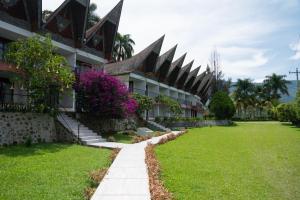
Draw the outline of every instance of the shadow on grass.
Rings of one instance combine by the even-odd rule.
[[[289,122],[282,122],[280,123],[284,126],[286,126],[290,128],[297,129],[297,131],[300,131],[300,126],[299,125],[295,125]]]
[[[33,144],[32,146],[28,147],[27,147],[24,145],[17,145],[6,147],[1,147],[0,150],[0,155],[3,155],[11,157],[15,157],[22,156],[20,157],[31,156],[42,155],[50,153],[55,153],[67,148],[69,148],[74,145],[68,144],[57,144],[45,143],[43,144]]]

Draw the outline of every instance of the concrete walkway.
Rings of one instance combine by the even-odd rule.
[[[149,182],[147,168],[145,161],[145,148],[148,143],[157,144],[161,138],[166,137],[168,134],[162,136],[156,137],[140,143],[134,144],[129,144],[111,143],[105,142],[101,143],[93,144],[93,146],[109,148],[121,148],[121,150],[109,169],[106,175],[98,187],[91,200],[150,200],[151,198],[149,188]],[[181,133],[178,131],[173,131],[172,133],[177,134]]]

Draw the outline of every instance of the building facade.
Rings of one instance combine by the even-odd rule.
[[[4,54],[7,44],[18,39],[27,38],[37,35],[50,34],[57,53],[66,57],[73,71],[83,71],[89,69],[100,69],[105,71],[110,74],[118,77],[128,86],[130,91],[154,98],[160,95],[166,95],[179,102],[184,111],[182,117],[195,117],[199,116],[203,113],[204,105],[210,97],[211,84],[213,80],[213,73],[204,72],[198,75],[200,67],[192,70],[193,61],[183,66],[185,55],[173,61],[177,46],[174,47],[162,55],[160,53],[164,38],[163,36],[142,51],[131,58],[117,63],[112,63],[112,53],[115,39],[118,29],[123,4],[122,0],[105,16],[95,26],[87,28],[87,19],[90,0],[65,0],[47,19],[43,19],[42,10],[42,0],[0,0],[0,103],[10,102],[21,103],[26,95],[22,86],[13,84],[11,77],[19,73],[17,69],[4,61]],[[76,93],[71,89],[61,94],[60,93],[59,107],[66,111],[75,111]],[[159,116],[170,116],[172,115],[164,105],[157,104],[148,114],[152,118]]]
[[[101,21],[91,28],[87,29],[87,19],[90,0],[66,0],[45,20],[42,19],[42,0],[1,0],[0,3],[0,91],[0,102],[6,102],[11,101],[15,103],[21,103],[24,95],[21,87],[11,82],[11,77],[16,75],[16,69],[3,61],[3,57],[5,49],[8,43],[19,39],[32,37],[38,34],[42,35],[47,34],[51,35],[53,44],[56,48],[56,52],[65,57],[74,71],[92,68],[98,68],[104,64],[111,61],[112,57],[112,50],[119,23],[123,2],[121,0],[106,16],[101,19]],[[75,92],[71,90],[59,95],[61,96],[59,106],[65,110],[71,111],[75,111]]]
[[[184,66],[183,65],[186,55],[185,54],[173,62],[173,59],[176,51],[177,45],[160,56],[160,53],[164,38],[163,36],[142,51],[131,58],[120,62],[107,64],[104,65],[104,70],[108,73],[118,77],[129,86],[129,91],[150,97],[154,99],[160,95],[165,95],[179,102],[183,110],[182,117],[199,117],[203,114],[207,100],[210,94],[211,84],[213,77],[213,73],[204,72],[198,76],[200,66],[191,71],[193,63],[193,60]],[[157,103],[152,110],[148,114],[151,119],[159,116],[164,117],[171,117],[172,113],[163,105]]]

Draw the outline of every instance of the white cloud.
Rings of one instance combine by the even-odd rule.
[[[269,59],[267,55],[266,54],[266,50],[257,49],[253,48],[247,48],[239,47],[235,46],[237,47],[219,48],[220,53],[224,56],[222,60],[222,66],[223,66],[222,70],[226,72],[226,76],[229,77],[240,77],[247,78],[257,76],[255,77],[265,76],[261,74],[259,75],[257,74],[264,65],[268,63]]]
[[[298,42],[294,43],[293,42],[290,46],[291,50],[292,50],[296,53],[289,59],[296,60],[300,60],[300,39]]]
[[[278,34],[279,31],[288,29],[291,23],[285,16],[291,13],[299,11],[299,0],[271,0],[267,1],[255,0],[175,0],[125,0],[119,30],[122,33],[131,34],[136,43],[135,49],[137,53],[164,34],[166,35],[162,51],[162,53],[178,43],[175,59],[188,51],[186,63],[195,58],[194,68],[200,65],[205,66],[209,61],[211,51],[215,46],[220,52],[223,65],[223,70],[227,76],[233,77],[234,79],[245,76],[256,78],[262,78],[265,74],[257,73],[262,68],[270,62],[271,58],[268,57],[270,49],[275,52],[277,43],[266,43],[271,36]],[[98,5],[97,15],[103,16],[107,13],[117,4],[119,0],[90,0]],[[63,0],[43,0],[44,8],[49,8],[53,10],[58,7]],[[299,51],[294,55],[294,59],[300,59],[300,55]],[[273,68],[268,68],[269,71],[277,69],[274,65]]]

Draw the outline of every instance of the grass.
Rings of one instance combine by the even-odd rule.
[[[263,122],[239,123],[234,127],[212,127],[191,129],[189,132],[176,140],[157,147],[155,151],[161,166],[162,172],[161,177],[164,182],[166,187],[174,194],[175,199],[206,200],[210,199],[235,200],[291,200],[300,199],[300,129],[286,124]]]
[[[110,137],[112,137],[116,140],[114,141],[118,143],[131,144],[133,141],[134,135],[130,134],[126,134],[122,132],[117,132],[119,133],[111,134],[107,134],[109,133],[104,134],[104,133],[100,135],[107,139]]]
[[[84,190],[90,185],[89,174],[92,171],[101,168],[108,167],[110,163],[109,158],[111,150],[91,148],[75,145],[51,144],[40,144],[28,148],[23,146],[16,146],[5,148],[0,148],[0,200],[42,200],[48,200],[84,200]]]

